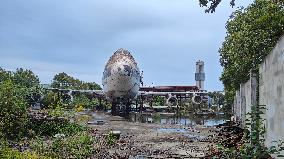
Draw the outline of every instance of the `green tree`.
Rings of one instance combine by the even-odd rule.
[[[223,105],[224,103],[224,94],[220,92],[215,91],[213,92],[208,92],[208,96],[214,100],[216,102],[212,104],[214,104]]]
[[[255,0],[255,2],[246,8],[242,8],[235,11],[229,19],[226,25],[227,35],[219,51],[220,55],[220,61],[223,71],[220,79],[223,83],[225,88],[226,100],[230,105],[233,101],[235,90],[239,89],[240,84],[246,82],[249,78],[249,74],[250,70],[258,70],[259,65],[263,60],[271,51],[276,44],[279,39],[284,33],[284,15],[283,6],[280,2],[275,3],[274,1],[262,0]]]
[[[87,82],[82,84],[82,89],[91,90],[101,90],[100,84],[99,86],[97,83],[93,82]]]
[[[74,97],[73,105],[76,107],[81,106],[85,108],[91,105],[91,101],[86,95],[82,94],[79,94]]]
[[[22,68],[20,68],[16,70],[13,74],[13,82],[16,84],[27,87],[28,88],[35,87],[39,87],[40,81],[38,77],[30,70],[25,70]]]
[[[51,85],[54,88],[71,89],[75,89],[92,90],[100,90],[101,88],[97,83],[93,82],[84,82],[71,76],[70,76],[64,72],[61,73],[57,74],[56,74],[53,79],[53,81]]]
[[[57,74],[56,74],[53,79],[53,81],[51,85],[51,86],[55,88],[70,89],[76,89],[76,88],[78,89],[81,84],[81,81],[70,76],[64,72],[61,73]]]
[[[8,80],[12,78],[12,72],[8,71],[5,70],[0,67],[0,82]]]
[[[41,101],[41,104],[46,108],[56,108],[58,103],[59,100],[60,102],[60,99],[58,97],[57,93],[56,93],[49,91],[45,93],[44,94],[44,95]]]
[[[221,2],[223,0],[199,0],[199,2],[200,6],[205,7],[206,7],[208,8],[204,11],[208,13],[210,12],[211,13],[215,12],[215,11],[217,7]],[[231,6],[233,7],[235,4],[235,0],[231,0],[229,1]]]
[[[14,84],[17,85],[27,88],[26,91],[26,97],[24,97],[28,100],[28,104],[31,104],[39,100],[41,91],[39,78],[30,70],[26,70],[21,68],[17,69],[16,70],[15,72],[9,71],[3,70],[5,69],[0,68],[0,82],[3,82],[9,80]]]
[[[165,105],[165,98],[161,96],[154,96],[153,101],[153,106],[161,106]]]
[[[54,88],[68,89],[85,90],[101,90],[101,86],[94,82],[84,82],[71,76],[70,77],[67,73],[61,72],[63,73],[56,74],[53,79],[53,81],[51,85]],[[81,106],[85,108],[92,106],[92,101],[90,100],[86,94],[76,94],[75,96],[74,94],[74,99],[70,106]],[[62,101],[62,99],[57,99],[57,97],[52,97],[52,94],[47,94],[49,95],[44,98],[44,103],[47,105],[54,105],[54,100],[52,99],[56,99],[58,101]],[[53,94],[53,96],[56,96],[56,94]]]
[[[26,88],[15,84],[11,81],[7,80],[0,83],[0,131],[4,136],[6,138],[11,139],[15,139],[20,137],[24,134],[27,121],[27,105],[28,105],[25,97],[26,95]]]
[[[215,11],[218,6],[222,1],[223,0],[199,0],[199,3],[201,7],[207,7],[207,10],[206,8],[205,12],[210,13],[216,12]],[[270,2],[283,6],[284,6],[284,0],[270,0]],[[230,0],[227,2],[230,2],[230,6],[233,7],[235,6],[235,1],[237,0]]]

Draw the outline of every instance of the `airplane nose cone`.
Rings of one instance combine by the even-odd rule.
[[[136,76],[140,74],[138,66],[133,57],[128,50],[122,49],[118,49],[110,58],[107,63],[105,67],[104,76],[109,76],[112,74],[120,74],[130,76],[133,74]]]
[[[131,98],[135,97],[138,91],[140,82],[140,72],[138,66],[130,52],[124,49],[118,49],[110,58],[106,64],[103,76],[103,82],[104,90],[109,98]]]
[[[136,67],[137,69],[137,64],[134,59],[130,52],[127,50],[123,49],[119,49],[111,56],[106,65],[106,67],[109,67],[115,64],[122,63],[128,64],[133,67]]]

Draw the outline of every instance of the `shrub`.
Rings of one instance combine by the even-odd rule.
[[[44,93],[43,99],[41,101],[42,105],[46,108],[55,108],[57,105],[57,101],[59,100],[57,94],[53,92],[49,91],[49,92]]]
[[[44,136],[53,136],[56,134],[61,133],[67,135],[71,135],[78,132],[85,130],[86,130],[86,127],[75,123],[70,123],[67,119],[61,118],[55,118],[51,120],[47,119],[39,120],[34,120],[30,121],[29,125],[29,129],[35,131],[33,132],[37,135]]]
[[[9,80],[5,81],[0,83],[0,132],[2,133],[3,137],[10,139],[15,139],[19,138],[23,136],[25,132],[27,120],[27,105],[28,105],[25,98],[26,94],[26,88],[14,84]]]
[[[106,141],[108,145],[114,145],[118,139],[112,132],[109,132],[107,136],[106,137]]]
[[[94,140],[92,137],[85,133],[79,133],[72,136],[65,138],[54,138],[54,140],[48,143],[39,138],[31,142],[32,148],[34,150],[38,153],[48,157],[55,158],[86,158],[93,154],[93,144]]]
[[[86,108],[90,106],[91,105],[90,100],[86,95],[82,94],[79,94],[75,96],[73,101],[72,103],[75,108],[80,108],[78,107],[85,108]]]
[[[16,149],[10,148],[9,147],[7,142],[3,140],[1,140],[0,143],[0,158],[3,159],[44,159],[47,157],[41,156],[32,151],[20,152],[20,151]]]

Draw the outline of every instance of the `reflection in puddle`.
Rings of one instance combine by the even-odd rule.
[[[165,133],[181,133],[185,136],[189,138],[193,138],[201,140],[206,138],[206,136],[198,134],[192,134],[191,131],[187,130],[188,129],[178,128],[160,128],[156,130],[158,131],[156,132]]]
[[[193,138],[204,139],[207,137],[203,135],[187,134],[183,134],[186,136],[190,138]]]
[[[165,118],[161,117],[160,119],[155,120],[155,123],[165,124],[169,124],[184,125],[200,125],[209,126],[207,127],[212,126],[225,123],[225,119],[221,118],[214,119],[205,119],[195,118],[191,119],[187,118]]]
[[[156,130],[159,132],[166,132],[171,133],[178,132],[183,133],[190,132],[188,130],[179,128],[161,128]]]

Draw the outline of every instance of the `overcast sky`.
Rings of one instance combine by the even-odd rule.
[[[194,85],[195,62],[202,59],[205,63],[205,70],[206,76],[205,89],[212,90],[222,90],[223,86],[219,79],[222,69],[219,64],[219,55],[218,50],[224,40],[226,31],[225,24],[229,16],[235,8],[231,8],[226,0],[218,7],[216,12],[212,14],[203,13],[205,8],[200,8],[197,0],[72,0],[0,0],[0,67],[9,70],[14,70],[19,67],[30,69],[38,75],[42,83],[50,83],[54,75],[60,72],[65,72],[84,81],[93,81],[101,84],[103,69],[110,56],[119,48],[127,49],[132,53],[138,64],[140,69],[144,71],[144,84],[149,85],[190,85]],[[253,0],[237,0],[237,6],[246,6]]]

